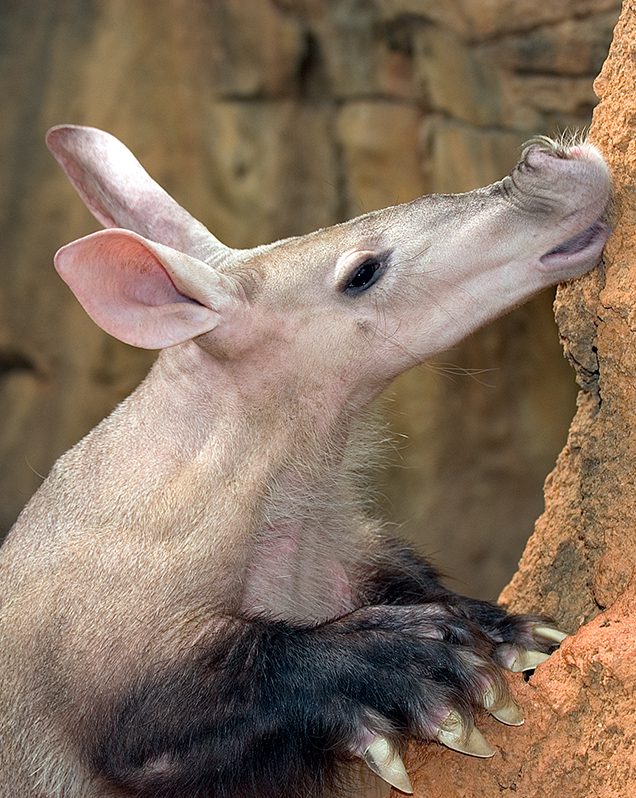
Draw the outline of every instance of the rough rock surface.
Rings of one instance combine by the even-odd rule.
[[[588,124],[595,99],[591,87],[605,55],[618,9],[618,0],[444,0],[56,0],[5,0],[0,6],[0,87],[5,98],[0,136],[0,237],[2,241],[0,296],[0,535],[6,530],[54,460],[141,380],[153,356],[116,343],[93,325],[51,269],[55,247],[97,228],[42,145],[47,126],[68,121],[105,127],[130,144],[154,176],[228,244],[246,246],[309,230],[388,203],[405,201],[427,191],[462,191],[497,179],[509,169],[528,135]],[[394,432],[408,436],[378,492],[388,497],[387,513],[469,592],[493,597],[509,578],[542,506],[541,484],[563,443],[574,408],[575,384],[558,345],[548,294],[473,337],[439,361],[452,364],[451,374],[438,373],[444,366],[417,370],[402,378],[387,409]],[[457,374],[462,368],[483,371],[472,378]]]
[[[577,412],[564,449],[546,485],[546,508],[528,545],[519,570],[501,597],[514,610],[533,610],[551,613],[562,628],[575,634],[527,681],[511,677],[514,693],[527,719],[522,729],[508,729],[487,718],[478,723],[498,752],[492,760],[476,761],[433,746],[411,748],[408,765],[414,775],[415,795],[430,798],[482,798],[514,793],[525,798],[564,796],[571,798],[627,798],[636,794],[636,503],[634,487],[636,461],[636,1],[626,0],[610,52],[595,87],[601,102],[596,109],[590,135],[604,153],[614,173],[616,192],[616,230],[607,247],[603,265],[593,274],[559,289],[555,309],[564,347],[581,387]]]

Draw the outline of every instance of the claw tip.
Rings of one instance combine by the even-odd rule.
[[[439,729],[436,736],[438,741],[447,747],[462,753],[481,758],[491,758],[495,752],[479,730],[474,726],[467,735],[465,726],[456,712],[450,712],[444,725]]]
[[[569,636],[566,633],[553,627],[544,625],[538,625],[533,628],[533,633],[535,636],[543,638],[551,643],[560,644]]]
[[[550,655],[542,652],[530,650],[524,650],[519,652],[519,654],[511,664],[509,669],[513,672],[523,672],[536,669],[536,667],[549,659]]]
[[[413,790],[409,777],[401,758],[387,738],[377,735],[364,752],[363,758],[369,768],[381,778],[389,784],[404,793],[412,794]]]

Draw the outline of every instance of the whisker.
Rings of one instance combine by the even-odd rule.
[[[28,468],[37,476],[43,480],[46,479],[46,475],[41,474],[40,472],[36,470],[34,466],[30,463],[29,459],[25,456],[24,461]]]

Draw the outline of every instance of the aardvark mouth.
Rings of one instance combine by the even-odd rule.
[[[576,267],[582,261],[590,257],[599,256],[602,249],[610,233],[610,226],[598,219],[590,225],[563,242],[545,254],[540,259],[541,264],[550,268],[560,265]]]

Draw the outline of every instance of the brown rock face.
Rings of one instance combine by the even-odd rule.
[[[566,354],[576,371],[581,390],[568,441],[546,486],[546,508],[528,545],[519,570],[501,597],[513,610],[533,610],[552,614],[563,628],[575,634],[526,682],[519,678],[510,679],[527,721],[521,729],[509,729],[483,718],[478,723],[499,753],[490,761],[475,761],[432,746],[412,749],[409,763],[418,796],[467,798],[515,794],[528,798],[563,796],[570,798],[627,798],[636,794],[636,504],[634,481],[636,470],[636,88],[636,2],[625,2],[609,55],[595,86],[601,102],[595,112],[590,136],[605,153],[616,180],[616,230],[607,247],[603,265],[593,274],[558,290],[556,314]]]

